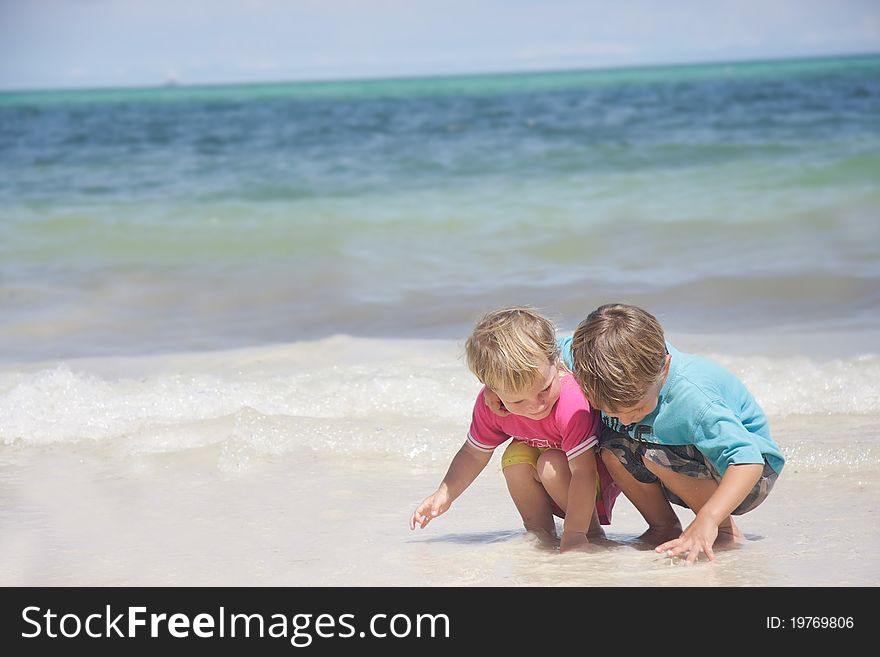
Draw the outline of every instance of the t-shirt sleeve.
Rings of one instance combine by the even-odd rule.
[[[600,414],[591,408],[589,402],[583,395],[577,385],[573,384],[563,387],[558,405],[556,418],[561,435],[562,448],[569,461],[597,445],[600,420]]]
[[[764,462],[764,457],[755,437],[743,424],[731,408],[719,401],[714,401],[707,404],[697,418],[693,432],[696,447],[708,458],[712,461],[719,473],[723,474],[729,465],[744,464],[759,464]]]
[[[493,413],[486,405],[484,399],[485,386],[478,395],[474,406],[471,425],[468,433],[467,440],[476,449],[486,452],[491,452],[498,446],[511,437],[500,428],[500,418]]]
[[[573,359],[571,349],[572,336],[566,336],[557,338],[557,344],[560,350],[560,354],[564,364],[569,371],[573,371]]]

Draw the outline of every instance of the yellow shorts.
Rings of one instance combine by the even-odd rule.
[[[501,463],[502,470],[511,465],[526,463],[536,467],[538,459],[541,453],[554,448],[540,448],[531,446],[524,442],[516,440],[512,440],[505,450],[502,456]]]
[[[501,463],[502,470],[509,466],[524,463],[529,464],[536,468],[538,459],[541,453],[553,448],[540,448],[531,446],[522,441],[512,440],[508,445],[502,456]],[[601,477],[597,477],[596,485],[597,505],[601,524],[610,524],[610,514],[605,508],[602,499]],[[552,510],[555,515],[561,518],[565,517],[564,513],[553,501]],[[616,493],[608,501],[609,506],[613,504]],[[604,466],[599,466],[600,470],[604,470]],[[612,481],[609,475],[608,482]]]

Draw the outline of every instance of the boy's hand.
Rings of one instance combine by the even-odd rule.
[[[410,521],[411,530],[415,529],[417,525],[422,529],[434,518],[444,513],[450,508],[451,504],[447,493],[438,489],[437,491],[423,501],[412,515]]]
[[[484,389],[484,402],[493,413],[498,416],[503,417],[510,415],[510,413],[496,393],[487,387]]]
[[[668,552],[672,557],[687,554],[686,564],[694,564],[702,551],[711,562],[715,557],[712,547],[718,534],[718,527],[712,520],[702,518],[698,515],[682,534],[679,538],[668,541],[656,547],[655,551],[659,553]]]

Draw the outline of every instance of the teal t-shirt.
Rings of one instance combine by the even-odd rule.
[[[616,418],[602,414],[602,421],[612,429],[625,433],[638,440],[668,445],[694,444],[706,458],[711,461],[722,476],[730,464],[767,463],[779,474],[784,466],[784,457],[770,435],[768,420],[762,409],[742,382],[733,374],[719,365],[699,356],[678,351],[667,342],[667,348],[671,356],[669,373],[660,393],[657,406],[653,412],[638,422],[624,426]],[[571,337],[558,338],[563,360],[568,368],[572,369]]]

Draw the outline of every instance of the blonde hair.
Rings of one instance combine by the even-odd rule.
[[[603,410],[618,410],[635,405],[642,400],[650,387],[662,379],[667,351],[662,327],[653,315],[638,307],[621,304],[607,304],[598,308],[579,324],[572,337],[573,374],[590,402]]]
[[[468,366],[477,378],[492,390],[514,393],[522,392],[533,386],[542,375],[541,369],[548,363],[553,364],[558,361],[559,348],[556,342],[556,332],[553,324],[530,307],[522,306],[501,309],[489,312],[476,324],[465,345]]]

